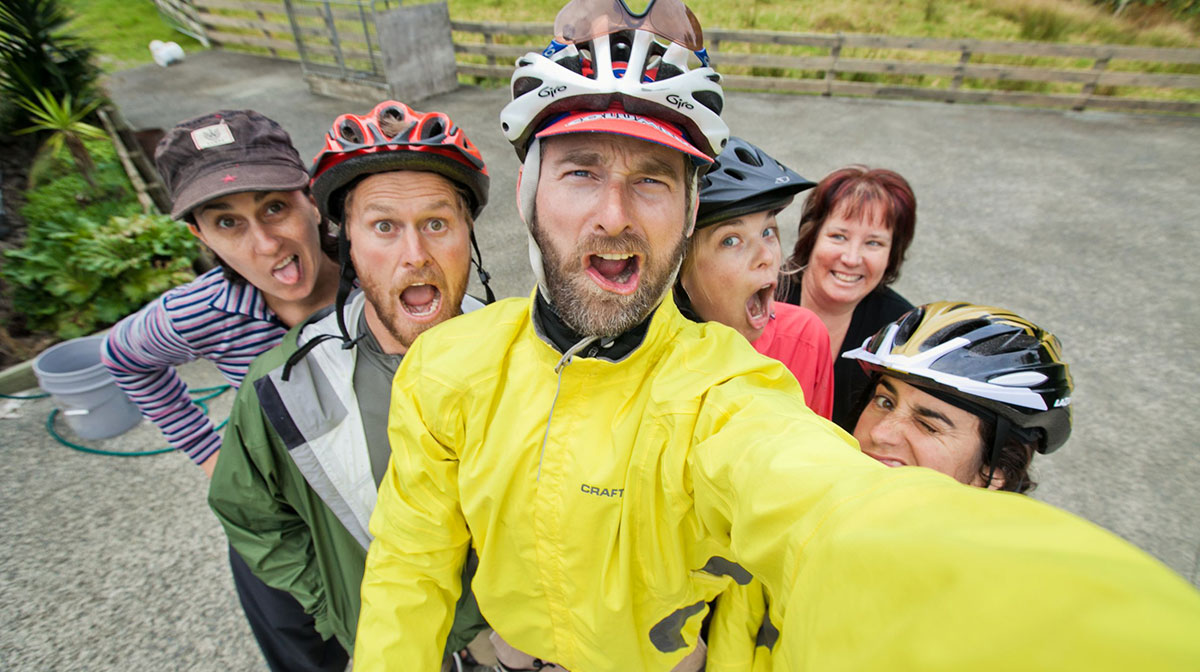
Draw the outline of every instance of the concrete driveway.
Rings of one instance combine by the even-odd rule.
[[[1200,388],[1196,250],[1200,250],[1200,171],[1200,119],[757,94],[730,93],[726,113],[733,129],[807,177],[818,179],[834,168],[856,162],[895,169],[910,179],[919,199],[919,229],[897,289],[915,303],[951,298],[1002,305],[1030,318],[1060,336],[1075,379],[1075,432],[1061,452],[1035,460],[1036,497],[1081,515],[1147,550],[1194,584],[1200,582],[1200,418],[1177,407]],[[205,504],[205,478],[179,454],[122,460],[74,453],[53,442],[42,429],[50,401],[18,402],[6,407],[0,399],[0,517],[8,542],[0,547],[0,662],[11,670],[260,670],[261,664],[230,587],[223,535]],[[319,98],[307,93],[297,65],[213,50],[166,70],[151,65],[112,76],[109,89],[128,119],[137,127],[163,127],[213,109],[251,107],[278,120],[290,131],[304,158],[313,157],[335,115],[370,110],[369,104]],[[477,229],[499,296],[526,295],[532,287],[524,232],[514,205],[516,160],[498,129],[498,114],[509,94],[502,88],[466,88],[416,105],[446,111],[480,146],[492,174],[492,200]],[[108,445],[132,451],[162,444],[155,430],[145,425]],[[196,363],[185,374],[196,386],[220,381],[213,367]],[[794,206],[780,218],[790,248],[798,212]],[[229,394],[212,411],[223,419]]]

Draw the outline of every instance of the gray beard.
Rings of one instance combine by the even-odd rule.
[[[606,239],[610,244],[625,243],[624,249],[634,248],[642,257],[639,285],[633,295],[621,295],[603,290],[584,274],[578,271],[574,262],[582,253],[578,247],[570,261],[551,246],[541,228],[535,211],[531,214],[530,229],[541,251],[546,285],[544,289],[548,300],[564,323],[581,336],[595,336],[601,338],[614,338],[628,331],[645,320],[661,302],[667,290],[673,283],[686,248],[687,239],[682,232],[674,249],[662,259],[654,259],[645,240],[632,234]],[[606,251],[601,243],[599,250],[592,246],[592,251]]]

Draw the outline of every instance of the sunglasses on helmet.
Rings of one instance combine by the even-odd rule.
[[[624,0],[571,0],[557,15],[554,27],[554,41],[563,44],[576,44],[589,41],[597,37],[625,30],[645,30],[695,52],[703,50],[703,35],[701,25],[693,13],[679,0],[651,0],[644,11],[637,13],[629,9]]]

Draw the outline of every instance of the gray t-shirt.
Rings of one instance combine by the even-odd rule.
[[[389,354],[384,352],[368,327],[365,310],[360,313],[357,327],[358,333],[365,334],[355,347],[358,351],[353,377],[353,383],[363,423],[374,480],[378,488],[386,471],[391,452],[387,432],[391,388],[395,373],[403,358],[403,354]],[[374,391],[365,394],[360,391]]]
[[[353,378],[353,383],[364,427],[374,479],[378,488],[386,471],[391,452],[387,429],[392,383],[396,372],[403,358],[402,354],[389,354],[384,352],[367,325],[365,309],[358,318],[357,333],[365,335],[357,343],[358,353]],[[461,304],[462,312],[470,312],[484,306],[480,301],[469,295],[465,295]],[[362,390],[378,391],[373,394],[361,394]]]

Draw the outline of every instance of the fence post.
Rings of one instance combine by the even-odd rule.
[[[293,33],[293,37],[297,47],[298,55],[300,59],[303,72],[307,72],[309,64],[305,49],[303,38],[293,9],[292,0],[284,0],[284,4],[287,16]]]
[[[485,45],[493,45],[493,35],[489,32],[484,32],[483,37]],[[496,66],[496,57],[489,51],[489,52],[486,58],[487,65],[492,66]]]
[[[261,29],[263,36],[269,40],[273,39],[271,33],[266,29],[265,25],[267,21],[264,12],[259,9],[256,13],[258,18],[264,25]],[[272,58],[279,58],[276,48],[272,47],[267,47]]]
[[[831,49],[830,53],[832,61],[825,73],[826,90],[821,94],[826,97],[832,96],[832,84],[836,81],[837,69],[837,65],[844,41],[844,35],[840,31],[837,35],[837,41]]]
[[[337,30],[332,13],[330,2],[327,0],[323,3],[324,9],[324,18],[330,37],[331,43],[334,49],[336,61],[343,77],[347,77],[348,73],[338,36]]]
[[[367,46],[368,58],[370,59],[372,74],[376,75],[380,74],[380,68],[375,56],[375,48],[372,41],[366,15],[364,4],[360,1],[358,5],[360,20],[362,26],[364,38]],[[372,19],[371,23],[375,24],[375,12],[374,5],[372,2]]]
[[[1106,68],[1111,58],[1111,53],[1107,53],[1095,60],[1092,70],[1095,74],[1094,78],[1083,86],[1080,98],[1076,104],[1072,106],[1072,111],[1083,111],[1090,100],[1097,86],[1101,74]]]
[[[961,48],[960,58],[950,88],[951,94],[946,98],[946,102],[951,103],[955,102],[958,97],[953,94],[960,89],[964,76],[966,66],[970,60],[972,53],[969,44],[964,43]]]

